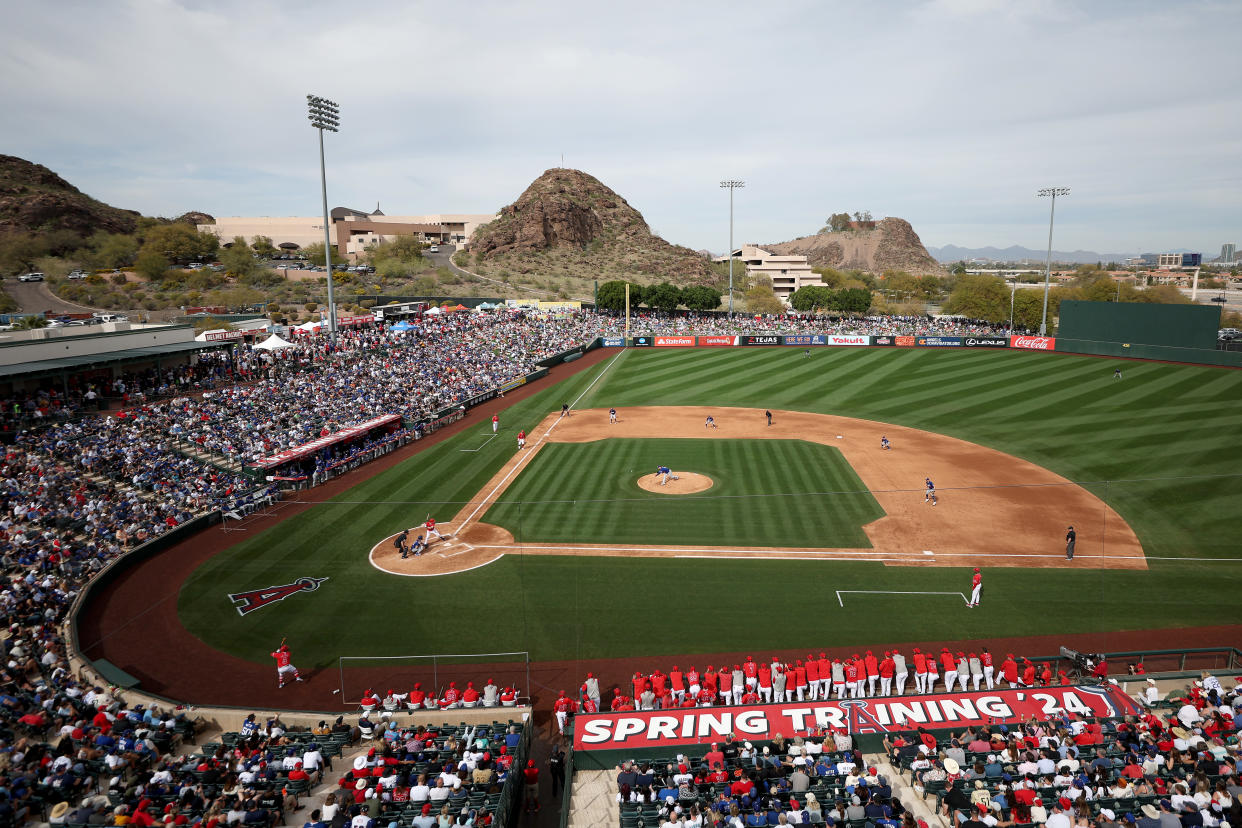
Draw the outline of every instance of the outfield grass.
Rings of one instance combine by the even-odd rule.
[[[862,526],[885,515],[837,448],[794,440],[609,439],[586,443],[554,443],[544,446],[483,520],[509,528],[517,541],[734,546],[871,547]],[[646,491],[637,486],[637,479],[660,465],[707,475],[715,482],[711,489],[695,495],[672,496]],[[834,492],[811,496],[806,492]]]
[[[585,391],[601,371],[599,366],[522,401],[502,415],[503,436],[470,453],[491,430],[484,422],[334,499],[214,557],[185,582],[178,607],[187,628],[215,648],[263,662],[276,630],[296,645],[300,661],[329,665],[339,655],[529,650],[540,659],[797,647],[1234,623],[1242,573],[1236,514],[1242,498],[1242,448],[1233,436],[1242,408],[1242,370],[1127,362],[1123,381],[1112,381],[1113,360],[1032,353],[823,348],[806,360],[799,349],[628,351],[583,397],[578,407],[691,404],[801,410],[861,417],[945,433],[1017,455],[1078,481],[1085,481],[1134,527],[1151,559],[1149,571],[990,569],[983,608],[966,613],[947,598],[891,596],[837,605],[835,589],[966,590],[970,569],[906,569],[866,563],[509,556],[480,570],[428,580],[386,576],[366,563],[367,552],[375,541],[432,513],[445,519],[477,491],[514,452],[511,436]],[[305,575],[330,578],[320,588],[240,618],[225,594],[280,583]]]

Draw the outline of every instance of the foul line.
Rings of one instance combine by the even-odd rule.
[[[498,436],[498,432],[495,432],[485,440],[482,444],[475,448],[471,449],[461,449],[459,451],[471,453],[478,452],[494,439]]]
[[[461,534],[469,523],[483,508],[489,504],[494,496],[506,488],[509,480],[522,466],[528,457],[533,456],[535,448],[542,444],[565,415],[563,412],[548,428],[545,432],[531,448],[531,451],[521,456],[513,467],[497,484],[492,490],[458,526],[454,532]],[[607,363],[597,376],[569,406],[571,410],[591,389],[605,374],[625,352],[624,349]]]
[[[887,594],[910,595],[956,595],[960,597],[964,603],[969,603],[963,593],[959,592],[906,591],[874,590],[836,590],[836,594],[838,598],[839,605],[843,608],[843,602],[842,595],[851,593],[860,594]]]

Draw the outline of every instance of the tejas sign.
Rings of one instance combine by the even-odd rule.
[[[964,340],[965,347],[1002,348],[1008,347],[1008,338],[1003,336],[989,337],[969,337]]]
[[[1053,351],[1055,348],[1055,337],[1027,336],[1012,336],[1010,339],[1010,347],[1023,349]]]
[[[1062,712],[1088,716],[1115,717],[1140,713],[1136,703],[1114,684],[1095,686],[1058,686],[1028,690],[983,691],[968,693],[789,703],[773,705],[696,708],[577,715],[574,725],[574,750],[630,749],[695,744],[720,740],[732,732],[740,739],[769,739],[779,732],[788,736],[822,728],[835,728],[851,733],[883,733],[928,728],[978,726],[993,723],[1020,723],[1034,716],[1046,720]]]
[[[782,337],[777,335],[764,335],[762,336],[744,336],[740,337],[742,345],[753,346],[759,346],[757,345],[768,346],[781,345]]]
[[[834,346],[865,346],[869,345],[870,337],[863,335],[828,335],[828,344]]]

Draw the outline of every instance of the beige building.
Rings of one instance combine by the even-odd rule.
[[[744,266],[748,276],[764,276],[771,280],[775,294],[785,303],[789,303],[789,298],[796,290],[805,285],[823,285],[821,277],[811,269],[805,255],[778,255],[752,244],[746,244],[733,252],[732,257]],[[727,262],[730,257],[720,257],[716,261]]]
[[[442,214],[390,216],[384,214],[378,209],[370,213],[343,207],[334,208],[330,213],[329,237],[338,256],[364,252],[366,247],[404,235],[413,235],[427,243],[464,244],[479,226],[492,220],[497,216],[489,214]],[[276,247],[291,252],[323,241],[323,222],[321,217],[218,217],[215,224],[197,225],[200,231],[213,233],[225,244],[240,235],[251,244],[258,235],[268,237]]]

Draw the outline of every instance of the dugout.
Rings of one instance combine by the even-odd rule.
[[[1102,302],[1067,300],[1060,303],[1058,332],[1055,348],[1057,352],[1116,356],[1221,365],[1242,365],[1242,355],[1216,350],[1221,308],[1213,306]]]

